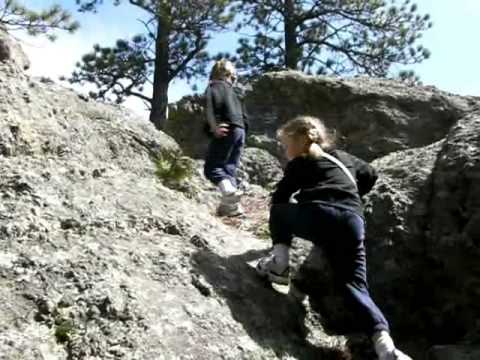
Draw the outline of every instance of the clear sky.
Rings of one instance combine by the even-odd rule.
[[[479,44],[480,28],[480,0],[414,0],[418,5],[420,13],[430,13],[435,26],[424,34],[423,43],[432,53],[432,58],[413,67],[426,85],[433,85],[443,90],[459,94],[480,96],[480,48]],[[47,76],[57,80],[61,75],[69,76],[74,69],[75,63],[97,43],[104,45],[113,44],[116,39],[129,37],[142,31],[142,25],[137,20],[142,16],[142,12],[129,5],[114,7],[111,0],[105,0],[98,14],[77,14],[74,0],[19,0],[28,6],[39,8],[58,3],[71,10],[73,14],[81,23],[81,29],[73,35],[61,34],[58,40],[54,43],[44,40],[21,37],[24,41],[24,47],[32,62],[31,74],[35,76]],[[220,34],[209,44],[209,50],[213,53],[221,51],[234,51],[236,47],[236,34]],[[169,92],[170,101],[174,101],[192,92],[190,86],[183,81],[175,81]],[[141,101],[129,100],[126,105],[144,116]],[[200,89],[205,85],[201,81]]]

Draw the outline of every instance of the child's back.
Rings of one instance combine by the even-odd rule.
[[[367,282],[366,251],[364,243],[365,233],[361,196],[369,192],[374,185],[377,178],[376,171],[367,163],[343,151],[335,150],[324,125],[320,120],[309,117],[299,117],[289,122],[280,129],[279,136],[286,148],[286,154],[290,161],[287,165],[284,176],[273,193],[270,213],[269,226],[273,244],[273,252],[268,256],[261,259],[257,266],[258,273],[269,278],[272,282],[288,283],[289,273],[289,249],[295,236],[306,239],[323,248],[325,254],[330,261],[338,287],[357,316],[359,326],[372,338],[379,360],[411,360],[408,356],[397,350],[389,333],[389,325],[381,311],[370,297]],[[290,196],[299,190],[296,196],[297,203],[290,203]]]
[[[369,192],[377,179],[377,174],[374,168],[362,160],[346,152],[339,150],[331,150],[326,153],[341,161],[346,168],[356,180],[356,185],[352,182],[351,178],[335,163],[323,156],[318,158],[311,156],[299,156],[291,160],[286,166],[284,177],[277,187],[272,199],[272,203],[278,203],[287,202],[293,193],[300,190],[295,199],[300,203],[316,202],[329,204],[333,206],[340,207],[355,211],[358,215],[363,215],[362,204],[360,197]]]

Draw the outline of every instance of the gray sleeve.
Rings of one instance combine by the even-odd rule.
[[[293,160],[288,163],[285,169],[283,178],[277,183],[275,191],[272,194],[271,200],[271,204],[288,203],[292,194],[294,194],[300,187],[298,179],[301,174],[299,167],[301,159],[299,158]]]
[[[213,107],[213,97],[212,92],[210,86],[209,86],[206,91],[206,112],[207,122],[209,125],[212,132],[215,132],[216,126],[217,128],[216,120]]]

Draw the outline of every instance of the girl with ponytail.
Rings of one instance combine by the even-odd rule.
[[[286,123],[277,132],[278,137],[285,147],[288,160],[284,175],[272,195],[269,224],[273,247],[271,254],[260,260],[257,266],[257,273],[275,283],[289,284],[289,249],[295,236],[310,240],[316,245],[322,247],[332,266],[338,287],[357,316],[359,325],[371,337],[379,360],[412,360],[396,348],[390,335],[389,324],[380,310],[370,296],[367,283],[366,257],[364,241],[365,235],[365,225],[361,197],[371,190],[377,179],[376,170],[366,162],[346,152],[335,149],[334,138],[320,119],[307,116],[300,116]],[[291,198],[293,193],[296,201],[292,203]]]

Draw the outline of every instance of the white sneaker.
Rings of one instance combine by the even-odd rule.
[[[242,195],[243,197],[243,192],[238,190],[237,191],[228,193],[224,193],[222,194],[221,203],[223,205],[234,205],[240,202]]]
[[[379,360],[412,360],[409,356],[405,354],[396,348],[392,338],[389,332],[384,330],[381,330],[372,335],[372,339],[375,351],[377,354]]]
[[[280,264],[277,262],[275,256],[272,254],[264,257],[257,263],[256,270],[258,274],[262,277],[268,278],[268,281],[283,285],[289,285],[289,280],[290,270],[288,265]]]

